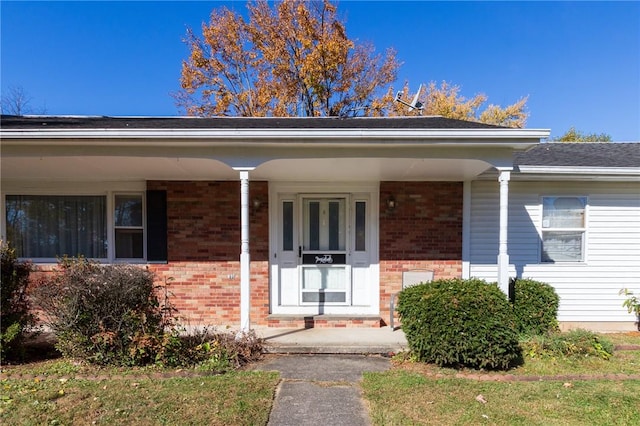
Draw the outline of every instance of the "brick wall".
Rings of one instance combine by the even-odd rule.
[[[167,283],[171,301],[179,311],[178,315],[186,325],[238,326],[240,321],[240,183],[236,181],[203,182],[199,181],[149,181],[146,186],[151,190],[165,190],[167,194],[167,234],[168,260],[167,264],[148,264],[149,269],[156,273],[158,284]],[[389,302],[392,295],[401,290],[402,272],[417,269],[433,270],[435,279],[462,276],[462,200],[463,184],[458,182],[381,182],[380,187],[380,300],[382,324],[387,323],[389,316]],[[251,277],[251,319],[253,325],[269,326],[269,265],[268,182],[250,182],[250,200],[259,199],[262,205],[256,210],[251,202],[250,223]],[[387,209],[386,200],[393,195],[398,207],[392,210]],[[40,266],[38,275],[50,273],[54,266]],[[330,326],[346,326],[339,322]]]
[[[240,321],[240,185],[238,181],[195,182],[179,181],[148,181],[147,186],[149,190],[167,190],[167,232],[168,264],[152,264],[148,266],[157,274],[159,283],[168,282],[172,302],[179,311],[178,315],[189,325],[209,324],[219,326],[238,326]],[[262,205],[256,210],[251,202],[250,221],[251,287],[251,320],[254,325],[265,325],[269,310],[268,267],[268,184],[264,182],[250,182],[250,200],[259,199]]]
[[[402,272],[417,269],[434,270],[434,279],[462,277],[462,222],[463,182],[380,182],[380,293],[381,315],[383,321],[388,322],[390,297],[402,289]],[[388,209],[386,201],[391,197],[395,198],[397,207],[392,210]]]
[[[240,186],[238,181],[200,182],[169,182],[149,181],[148,189],[167,190],[168,240],[168,264],[150,265],[161,281],[170,278],[169,287],[175,305],[190,324],[215,324],[221,326],[239,324],[240,274],[239,264],[240,240]],[[462,272],[462,182],[382,182],[380,186],[380,248],[381,318],[386,322],[388,318],[390,297],[401,289],[402,272],[415,269],[426,269],[435,271],[435,278],[460,277]],[[268,184],[264,182],[250,182],[250,199],[259,199],[263,205],[257,210],[251,209],[251,317],[253,325],[266,325],[269,312],[268,213]],[[391,195],[395,198],[397,206],[392,212],[386,208],[386,201]]]

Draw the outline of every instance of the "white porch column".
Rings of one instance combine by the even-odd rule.
[[[499,218],[499,248],[497,260],[498,272],[498,284],[500,288],[505,294],[509,295],[509,266],[508,243],[508,185],[510,178],[511,167],[507,168],[498,168],[499,174],[498,180],[500,185]]]
[[[245,333],[250,330],[250,270],[249,229],[249,171],[254,169],[239,169],[240,174],[241,212],[241,242],[240,265],[240,332]]]

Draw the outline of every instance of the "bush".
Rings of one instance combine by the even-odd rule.
[[[563,333],[551,333],[544,336],[540,335],[532,337],[522,342],[525,355],[531,358],[539,358],[560,357],[573,358],[596,357],[604,359],[608,359],[613,355],[614,345],[594,332],[578,329]]]
[[[53,277],[40,282],[34,293],[37,303],[45,315],[44,322],[50,328],[57,338],[56,348],[66,357],[81,358],[97,364],[132,365],[153,362],[155,354],[142,354],[131,349],[141,341],[158,341],[162,336],[166,322],[155,292],[153,273],[139,267],[121,264],[115,265],[103,265],[81,258],[66,258],[60,261],[59,269]]]
[[[529,335],[541,335],[558,330],[557,314],[559,305],[559,297],[551,285],[529,279],[517,279],[511,281],[514,297],[513,307],[516,318],[518,333]]]
[[[474,368],[497,369],[507,369],[521,362],[522,357],[515,328],[515,317],[505,294],[494,284],[489,284],[484,281],[475,279],[466,280],[440,280],[404,289],[399,295],[398,312],[402,320],[402,326],[413,354],[420,361],[431,362],[441,366],[462,366]]]
[[[7,244],[0,242],[1,266],[1,281],[0,292],[1,296],[0,317],[0,361],[9,358],[19,358],[22,353],[22,344],[27,333],[35,324],[35,316],[31,313],[30,304],[26,294],[29,284],[29,277],[31,270],[31,264],[27,262],[21,262],[17,260],[14,250]]]
[[[159,339],[135,339],[131,347],[131,357],[147,360],[150,356],[154,358],[153,362],[157,365],[168,367],[186,367],[197,366],[201,370],[213,372],[223,372],[240,367],[252,361],[258,360],[262,353],[262,340],[257,337],[254,332],[236,334],[231,332],[220,332],[207,328],[189,332],[174,326]]]
[[[201,370],[222,372],[239,367],[258,358],[262,351],[262,341],[252,333],[236,335],[231,333],[219,333],[206,328],[188,333],[177,325],[173,316],[175,310],[168,302],[168,291],[166,285],[163,304],[159,302],[157,295],[160,288],[154,285],[153,274],[142,268],[130,265],[103,265],[84,259],[66,258],[60,261],[58,273],[52,278],[42,281],[35,292],[36,299],[45,316],[45,324],[49,326],[57,338],[56,348],[66,357],[84,359],[94,364],[128,366],[154,364],[167,367],[189,367],[198,365]]]

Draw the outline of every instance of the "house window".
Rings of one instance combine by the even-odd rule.
[[[133,194],[117,194],[111,198],[106,195],[7,195],[5,212],[7,240],[15,247],[17,257],[48,261],[64,256],[81,256],[92,259],[109,260],[121,259],[140,260],[145,258],[144,197],[140,192]]]
[[[114,198],[114,217],[115,239],[115,259],[142,259],[144,256],[144,238],[143,215],[143,202],[141,194],[125,195],[116,194]]]
[[[17,257],[36,258],[55,258],[59,256],[83,256],[89,258],[107,258],[107,229],[106,196],[8,195],[6,199],[6,221],[7,239],[15,248]]]
[[[541,257],[541,262],[579,262],[584,260],[585,226],[585,213],[587,201],[587,197],[560,196],[556,197],[543,197]]]

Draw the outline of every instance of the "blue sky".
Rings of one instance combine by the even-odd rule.
[[[640,141],[640,2],[510,2],[346,1],[338,2],[338,12],[345,18],[349,37],[362,41],[370,41],[381,51],[392,46],[403,63],[394,87],[400,88],[407,79],[412,91],[422,82],[444,81],[461,86],[461,94],[469,98],[479,92],[486,93],[490,103],[506,105],[528,95],[529,128],[550,128],[552,136],[559,136],[572,126],[586,133],[608,133],[617,141]],[[170,93],[178,90],[181,61],[188,56],[188,50],[182,41],[188,26],[198,31],[212,9],[224,5],[243,12],[245,1],[107,1],[39,2],[1,0],[1,86],[4,93],[11,86],[22,86],[31,96],[34,109],[45,108],[48,114],[107,115],[179,115]]]

